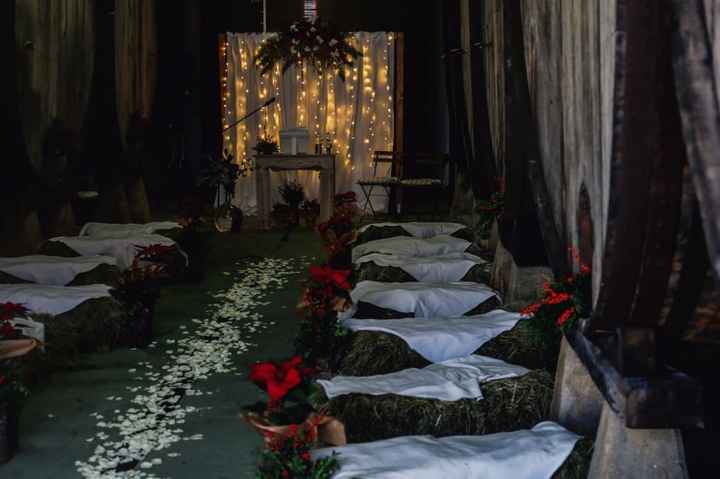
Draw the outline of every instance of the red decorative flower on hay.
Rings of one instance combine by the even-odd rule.
[[[249,378],[254,383],[267,392],[270,400],[268,405],[271,407],[278,405],[292,390],[301,384],[304,378],[313,374],[314,370],[311,368],[306,368],[302,366],[302,358],[299,356],[295,356],[290,359],[279,364],[271,361],[257,363],[251,369]]]
[[[311,280],[326,285],[332,285],[343,290],[350,290],[351,286],[348,280],[352,270],[336,270],[327,265],[323,266],[311,265],[309,269]]]
[[[11,325],[10,320],[17,317],[25,317],[28,313],[28,309],[21,304],[11,302],[8,302],[0,304],[0,337],[9,338],[14,338],[18,330]]]

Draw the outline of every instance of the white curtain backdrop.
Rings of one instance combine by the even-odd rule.
[[[356,183],[359,179],[372,176],[372,155],[375,150],[392,150],[394,133],[394,34],[382,32],[357,32],[352,35],[351,41],[364,55],[357,59],[353,68],[346,68],[344,83],[334,71],[319,75],[310,67],[292,67],[283,74],[278,64],[273,71],[261,76],[254,63],[254,58],[264,40],[273,34],[238,34],[228,33],[226,43],[227,71],[224,124],[229,125],[273,96],[277,97],[277,101],[259,113],[226,132],[224,139],[225,148],[232,152],[238,162],[252,162],[256,141],[263,136],[279,141],[280,129],[306,127],[310,133],[310,152],[313,152],[317,138],[331,137],[336,158],[336,189],[337,193],[353,190],[362,198],[361,192]],[[285,179],[296,179],[304,186],[307,199],[318,198],[319,176],[317,172],[272,173],[273,202],[281,201],[277,189]],[[254,175],[251,173],[238,181],[234,203],[248,214],[254,214],[257,207]],[[386,201],[380,197],[373,201],[375,208],[386,208]],[[385,175],[386,171],[379,168],[378,175]]]

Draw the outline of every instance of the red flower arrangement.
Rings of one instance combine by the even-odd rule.
[[[172,245],[152,244],[147,246],[135,246],[138,250],[136,257],[140,260],[152,261],[156,261],[171,253],[175,251],[176,247]]]
[[[333,263],[345,263],[348,261],[341,261],[337,260],[346,252],[349,251],[350,243],[355,240],[357,227],[356,222],[359,217],[361,212],[357,204],[357,195],[351,191],[341,194],[335,196],[335,208],[333,216],[326,222],[319,224],[317,228],[326,249],[328,253],[329,261]]]
[[[7,339],[15,339],[18,335],[20,331],[14,328],[10,322],[13,318],[20,317],[26,317],[28,313],[28,309],[21,304],[10,302],[0,303],[0,337]]]
[[[267,392],[269,397],[268,407],[271,408],[277,407],[288,394],[306,379],[314,375],[316,371],[312,368],[304,367],[302,358],[299,356],[295,356],[290,359],[279,363],[270,361],[257,363],[251,369],[249,377],[251,381]]]
[[[571,329],[577,322],[581,318],[590,316],[591,310],[591,272],[589,267],[581,262],[577,250],[571,249],[571,253],[574,259],[579,265],[579,271],[573,276],[568,276],[564,280],[544,283],[544,297],[538,302],[530,305],[522,310],[521,314],[532,317],[536,323],[550,323],[564,331]]]
[[[349,299],[348,291],[352,288],[349,280],[352,270],[334,269],[328,265],[321,266],[311,265],[309,269],[310,273],[310,278],[302,300],[298,307],[299,312],[306,318],[324,318],[327,313],[333,311],[338,312],[342,311],[347,307]]]
[[[310,424],[302,426],[290,425],[287,434],[273,435],[268,442],[268,446],[262,453],[259,466],[258,477],[262,479],[330,479],[339,466],[335,455],[313,461],[310,451],[317,442],[317,420]]]

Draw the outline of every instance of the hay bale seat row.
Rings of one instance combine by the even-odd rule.
[[[414,236],[401,226],[379,226],[371,225],[363,231],[358,233],[355,243],[356,246],[371,241],[401,236],[410,237]],[[464,239],[470,242],[474,242],[474,234],[472,230],[466,227],[464,227],[449,235],[460,239]]]
[[[348,376],[366,376],[391,373],[409,368],[423,368],[431,363],[415,351],[401,338],[393,334],[374,331],[359,331],[352,333],[340,362],[339,373]],[[551,372],[555,370],[559,346],[539,341],[529,321],[519,321],[513,328],[500,334],[480,347],[475,354],[496,358],[512,364],[516,364],[531,369],[543,369]]]
[[[120,277],[120,271],[116,266],[108,264],[100,264],[91,270],[77,275],[74,280],[67,284],[67,286],[82,286],[96,284],[103,284],[113,286],[117,285]],[[24,280],[4,272],[0,271],[0,284],[29,284],[31,281]],[[65,257],[76,257],[74,256],[62,256]]]
[[[415,282],[418,280],[412,276],[401,268],[392,266],[380,266],[371,261],[356,264],[356,282],[365,280],[382,282]],[[459,281],[468,282],[474,282],[489,285],[492,271],[492,263],[474,265]]]

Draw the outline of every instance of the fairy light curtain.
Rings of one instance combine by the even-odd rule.
[[[253,61],[262,43],[270,34],[227,34],[223,52],[226,59],[226,68],[224,86],[224,125],[228,125],[274,96],[278,100],[260,113],[224,133],[224,145],[240,163],[251,164],[258,138],[270,138],[279,143],[280,129],[305,127],[310,131],[311,152],[318,138],[331,138],[336,159],[336,191],[360,191],[356,184],[359,179],[373,176],[372,155],[375,150],[392,150],[394,134],[394,34],[382,32],[360,32],[352,34],[351,42],[363,54],[352,68],[346,68],[344,83],[334,71],[320,75],[307,65],[289,68],[283,75],[280,65],[276,65],[272,72],[261,76]],[[281,201],[276,188],[287,179],[297,179],[303,186],[308,199],[318,198],[319,176],[317,172],[273,173],[273,202]],[[256,210],[255,176],[251,173],[237,182],[235,204],[251,215]],[[374,200],[374,207],[382,210],[387,202],[380,197]],[[379,169],[377,174],[387,174]]]

